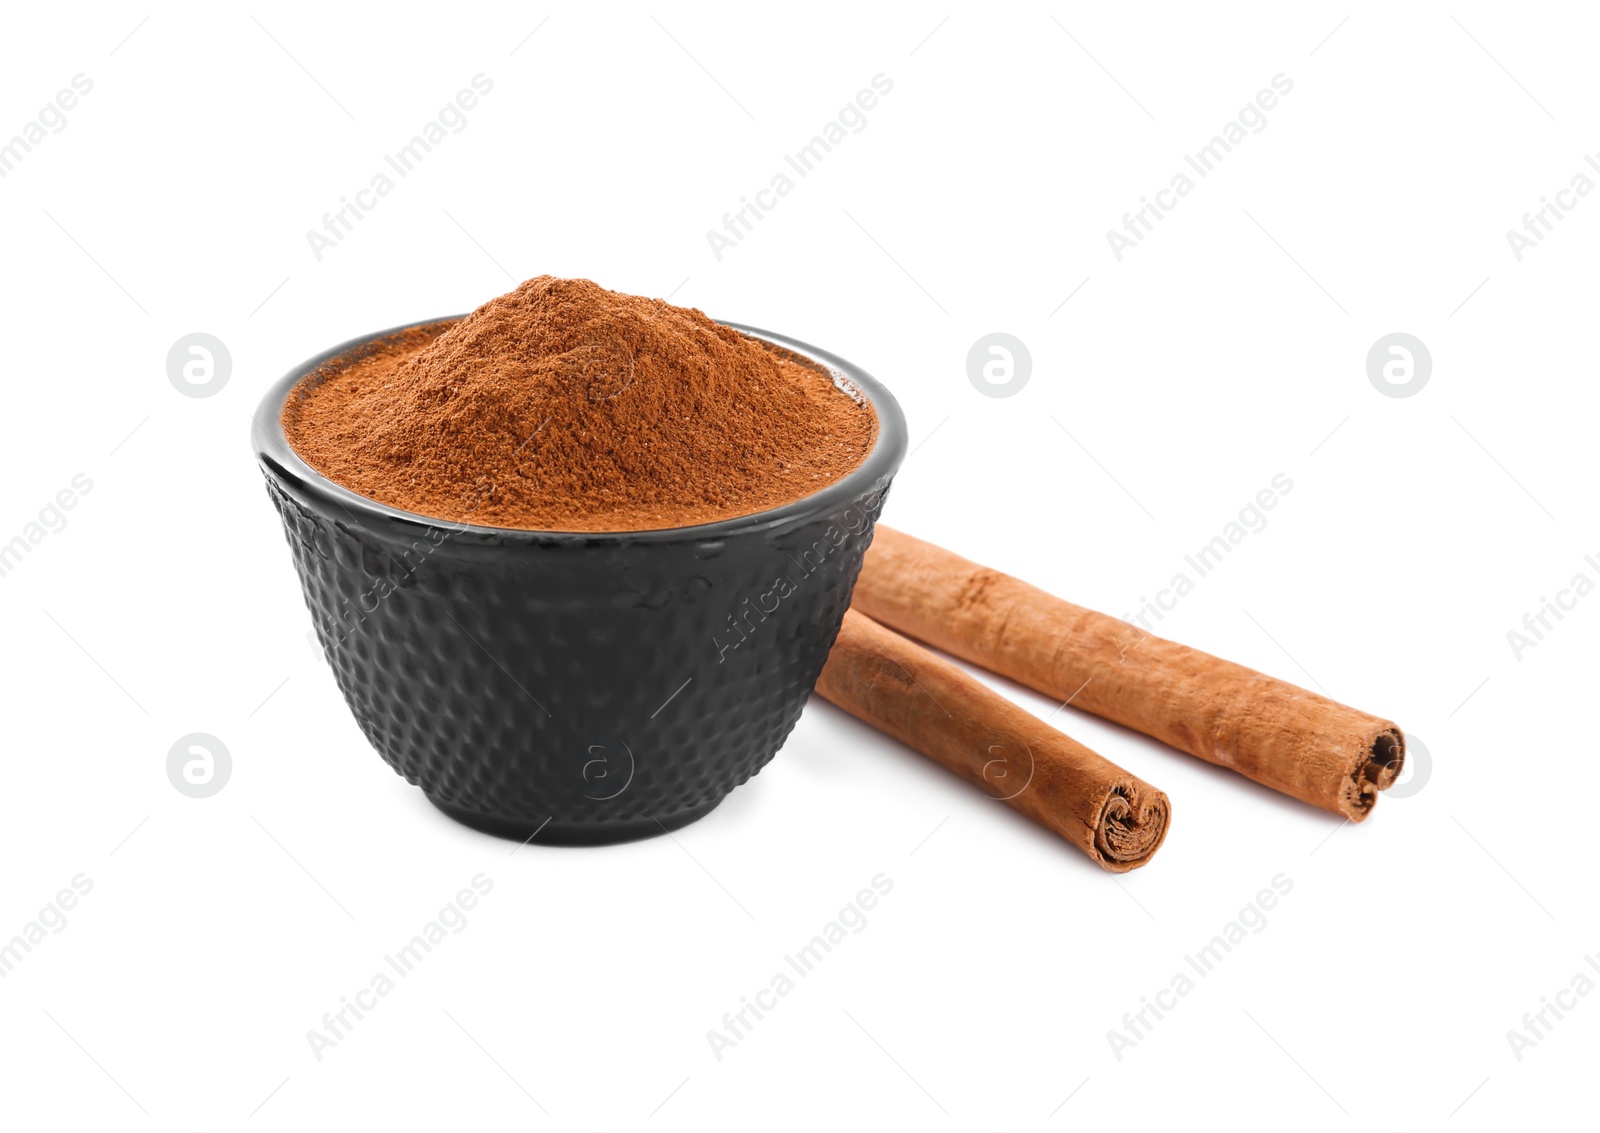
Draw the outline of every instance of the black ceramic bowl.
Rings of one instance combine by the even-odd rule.
[[[807,358],[870,401],[879,421],[876,445],[858,470],[807,498],[749,516],[686,528],[620,533],[560,533],[473,526],[424,517],[373,501],[325,478],[291,450],[279,421],[286,396],[304,376],[404,327],[354,339],[301,364],[271,387],[254,417],[253,440],[326,656],[361,729],[386,761],[450,817],[490,834],[549,843],[600,844],[662,833],[700,818],[771,759],[795,724],[837,634],[891,478],[906,453],[905,419],[891,394],[872,377],[835,355],[780,335],[730,323],[734,329]]]

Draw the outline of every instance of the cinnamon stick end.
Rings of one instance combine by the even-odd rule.
[[[1102,868],[1114,873],[1128,872],[1147,863],[1163,843],[1170,821],[1171,805],[1165,793],[1135,778],[1128,777],[1114,781],[1101,808],[1094,833],[1094,859]]]
[[[1388,722],[1382,722],[1367,739],[1363,748],[1352,762],[1347,781],[1338,798],[1337,812],[1353,822],[1361,822],[1369,816],[1380,792],[1392,786],[1403,771],[1405,756],[1404,734],[1397,726]]]

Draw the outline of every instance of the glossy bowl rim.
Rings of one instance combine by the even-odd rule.
[[[301,363],[269,386],[252,417],[252,445],[265,471],[304,502],[335,508],[371,527],[387,528],[399,538],[414,538],[432,530],[449,529],[453,537],[502,545],[515,542],[540,543],[623,544],[715,540],[787,527],[811,520],[841,504],[883,493],[906,455],[907,430],[903,412],[891,392],[862,368],[831,352],[782,334],[731,321],[715,320],[724,326],[801,355],[846,379],[867,399],[877,418],[878,432],[874,445],[860,465],[840,479],[807,496],[758,512],[699,525],[628,531],[568,531],[499,527],[467,523],[410,512],[373,499],[337,483],[308,464],[290,445],[282,428],[282,411],[290,393],[303,378],[338,357],[378,340],[409,329],[465,318],[464,314],[423,319],[352,338]]]

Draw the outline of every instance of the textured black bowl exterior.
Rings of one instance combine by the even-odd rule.
[[[770,332],[736,327],[820,363],[871,401],[879,420],[879,439],[862,468],[813,496],[757,515],[689,528],[612,534],[535,532],[455,524],[402,512],[335,485],[305,464],[284,440],[279,418],[286,396],[303,375],[401,327],[351,341],[303,364],[273,386],[255,416],[253,440],[324,650],[358,725],[385,760],[445,813],[477,829],[521,840],[592,845],[670,831],[703,815],[770,760],[794,726],[837,634],[891,477],[905,454],[905,422],[891,395],[870,376],[831,354]]]

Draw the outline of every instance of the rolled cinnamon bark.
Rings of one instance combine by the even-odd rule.
[[[1072,843],[1108,872],[1124,872],[1145,864],[1161,845],[1168,826],[1171,805],[1165,794],[1056,730],[917,644],[851,610],[847,614],[815,690],[824,698],[948,768]]]
[[[1393,784],[1405,760],[1403,733],[1395,724],[1253,670],[1152,635],[1119,619],[1071,604],[1019,580],[879,524],[854,593],[854,606],[883,624],[1086,711],[1144,733],[1182,751],[1236,771],[1264,785],[1359,823],[1371,812],[1377,793]]]

